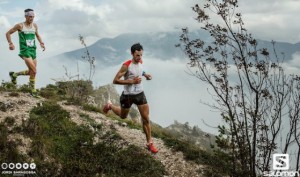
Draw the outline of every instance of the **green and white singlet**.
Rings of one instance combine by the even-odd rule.
[[[22,30],[18,32],[19,36],[19,40],[20,50],[19,56],[22,57],[30,58],[35,59],[36,57],[36,44],[35,46],[36,29],[34,25],[32,23],[30,27],[26,27],[25,23],[22,23]]]

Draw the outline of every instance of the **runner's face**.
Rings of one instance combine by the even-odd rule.
[[[34,16],[25,16],[26,22],[28,23],[32,23],[34,19]]]
[[[133,60],[137,63],[142,59],[143,51],[144,50],[138,51],[137,50],[131,55],[133,56]]]

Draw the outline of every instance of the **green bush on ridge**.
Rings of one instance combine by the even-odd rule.
[[[112,144],[98,143],[94,145],[93,140],[95,133],[87,127],[83,125],[78,126],[70,120],[70,114],[61,108],[58,104],[51,102],[44,102],[42,106],[34,108],[30,114],[30,118],[24,128],[24,134],[28,135],[33,140],[31,149],[30,156],[34,158],[36,163],[40,168],[39,173],[48,176],[59,176],[63,174],[65,176],[94,176],[102,174],[110,176],[163,176],[165,171],[161,163],[153,158],[152,156],[144,152],[141,148],[134,146],[130,146],[124,149],[120,149]],[[85,115],[80,115],[88,120],[89,118]],[[101,126],[96,127],[101,131]],[[43,160],[47,157],[48,160]]]

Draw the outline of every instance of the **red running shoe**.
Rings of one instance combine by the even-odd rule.
[[[153,153],[157,153],[158,151],[157,147],[156,149],[153,143],[151,143],[147,145],[149,151],[151,151]]]
[[[108,103],[103,107],[103,111],[106,115],[110,109],[111,111],[111,103],[112,105],[111,101],[106,102]]]

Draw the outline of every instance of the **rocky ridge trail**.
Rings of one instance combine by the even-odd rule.
[[[106,131],[108,132],[113,130],[119,134],[123,138],[122,142],[117,142],[121,146],[127,146],[131,144],[145,149],[145,153],[150,153],[146,148],[146,144],[145,137],[144,133],[140,130],[135,129],[131,129],[125,125],[127,123],[122,123],[116,120],[111,119],[100,113],[85,111],[79,106],[67,105],[63,102],[58,102],[64,109],[70,113],[71,120],[77,124],[88,124],[87,120],[83,120],[80,114],[85,114],[89,116],[97,124],[101,124],[104,132]],[[166,176],[171,177],[199,177],[203,176],[199,172],[204,167],[193,162],[187,161],[184,158],[183,154],[180,152],[176,152],[169,148],[165,146],[163,141],[161,139],[153,138],[154,144],[160,151],[156,154],[151,154],[163,164],[167,172]],[[28,94],[24,93],[20,93],[16,96],[11,96],[9,92],[2,92],[0,95],[0,122],[4,122],[7,117],[13,117],[15,120],[15,126],[21,126],[29,117],[29,113],[32,108],[36,106],[41,106],[43,99],[37,99],[32,97]],[[27,138],[20,134],[10,134],[8,139],[14,139],[20,141],[18,149],[21,153],[26,154],[31,145],[31,139]],[[88,126],[92,129],[94,127]]]

